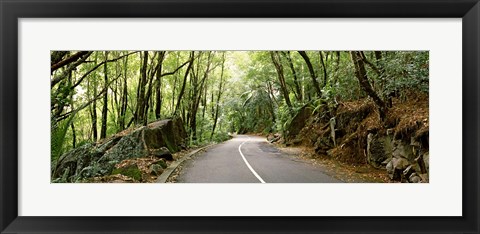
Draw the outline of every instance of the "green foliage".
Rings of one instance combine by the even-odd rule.
[[[66,120],[59,123],[54,123],[51,127],[51,161],[55,163],[64,152],[66,137],[65,137],[67,132],[70,125],[73,121],[76,113],[72,113],[70,117]]]
[[[305,61],[296,50],[279,54],[279,61],[283,69],[285,84],[281,85],[275,68],[268,51],[230,51],[225,53],[217,51],[212,52],[210,61],[207,51],[196,51],[192,71],[186,76],[187,66],[179,67],[190,59],[190,51],[167,51],[162,64],[162,74],[172,73],[161,77],[161,82],[157,81],[155,75],[159,53],[152,51],[148,53],[146,89],[151,88],[152,92],[148,98],[148,110],[146,114],[148,121],[157,120],[154,111],[157,94],[161,97],[160,118],[172,117],[185,79],[184,94],[180,101],[180,110],[176,114],[184,119],[186,128],[190,135],[189,146],[205,145],[211,141],[220,142],[230,138],[227,132],[250,132],[265,133],[285,131],[298,110],[306,104],[310,105],[315,113],[322,114],[335,109],[339,103],[367,97],[360,87],[349,52],[325,51],[327,52],[310,51],[306,52],[313,66],[317,81],[321,87],[321,97],[318,96]],[[88,59],[70,72],[68,77],[51,88],[51,104],[52,124],[51,135],[52,161],[56,161],[64,151],[72,148],[75,136],[76,148],[93,140],[93,122],[97,122],[96,128],[100,133],[101,112],[105,104],[108,110],[107,127],[107,138],[125,129],[137,112],[139,83],[143,66],[141,57],[143,53],[135,53],[108,64],[106,72],[110,81],[119,78],[109,85],[105,84],[103,66],[95,70],[91,71],[104,60],[105,52],[96,50]],[[429,83],[429,53],[425,51],[381,51],[381,59],[377,59],[375,51],[364,51],[365,57],[372,65],[365,66],[369,81],[375,92],[384,99],[394,94],[404,97],[412,90],[428,93]],[[187,118],[192,111],[192,102],[199,97],[201,101],[196,111],[197,138],[193,140],[193,131],[187,122]],[[106,85],[109,103],[103,103],[101,98],[89,103]],[[114,59],[132,52],[130,51],[110,51],[108,59]],[[61,116],[87,103],[87,107],[65,119]],[[53,72],[51,78],[55,79],[67,71],[67,66]],[[284,85],[287,89],[286,93],[291,101],[292,107],[287,107],[282,89]],[[125,113],[121,114],[121,108],[125,90],[127,103]],[[216,107],[219,113],[215,131],[212,137]],[[205,73],[209,73],[202,87],[201,82]],[[225,54],[225,69],[221,70],[223,59]],[[75,135],[70,128],[72,123],[75,127]],[[199,96],[193,97],[197,87]],[[94,174],[96,168],[88,168]],[[125,118],[124,126],[119,122]],[[224,82],[222,87],[219,86],[220,80]],[[221,97],[217,102],[217,96],[220,92]],[[93,116],[93,112],[97,113],[96,120]]]
[[[414,90],[428,93],[429,87],[429,52],[386,52],[380,64],[386,70],[379,79],[381,85],[377,88],[383,97],[387,97],[393,93],[398,93],[401,97],[405,98],[407,91]]]

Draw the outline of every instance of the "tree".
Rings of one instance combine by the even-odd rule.
[[[281,64],[280,58],[278,53],[279,52],[275,51],[270,52],[270,53],[272,61],[276,69],[278,76],[279,83],[286,103],[291,113],[292,109],[292,105],[290,100],[289,95],[285,81],[283,70],[283,66]]]
[[[385,102],[379,97],[370,84],[368,80],[367,72],[366,72],[364,60],[362,58],[362,52],[358,51],[351,51],[350,54],[351,54],[351,58],[355,68],[355,74],[358,80],[360,85],[365,92],[371,97],[377,106],[379,113],[380,118],[382,121],[385,119],[387,110],[386,107]]]
[[[106,92],[104,92],[103,102],[102,115],[101,131],[100,136],[101,139],[106,138],[107,124],[108,103],[108,91]],[[104,89],[106,89],[108,90],[108,73],[107,62],[105,62],[104,65]],[[104,60],[107,61],[108,59],[108,51],[105,51],[104,57],[105,56]]]
[[[310,76],[312,80],[312,83],[317,93],[317,96],[320,98],[322,95],[322,93],[319,85],[317,79],[313,66],[308,56],[305,51],[298,51],[298,52],[304,60],[308,68]]]
[[[194,58],[194,52],[193,50],[190,54],[190,57],[186,71],[184,75],[184,77],[181,89],[177,100],[178,100],[174,111],[174,115],[177,115],[180,107],[181,101],[185,91],[185,89],[187,82],[187,78],[192,67],[193,62]]]
[[[428,52],[404,51],[373,51],[369,52],[357,51],[348,52],[334,51],[231,51],[90,51],[52,51],[50,65],[51,110],[52,139],[65,138],[52,144],[52,148],[64,144],[60,149],[74,148],[89,142],[105,139],[133,125],[145,125],[151,121],[164,118],[181,118],[191,140],[189,144],[201,145],[213,140],[226,139],[227,131],[250,132],[280,132],[287,128],[299,108],[309,105],[320,122],[337,114],[337,105],[347,101],[356,101],[366,98],[372,99],[383,121],[392,105],[391,99],[396,98],[395,102],[402,101],[412,92],[428,93]],[[63,150],[55,150],[57,156]]]
[[[214,102],[216,103],[215,106],[214,116],[213,117],[214,121],[210,137],[210,139],[211,141],[215,132],[216,126],[218,121],[218,117],[220,108],[220,99],[222,95],[224,87],[224,78],[225,58],[225,52],[223,52],[222,55],[221,71],[219,84],[216,101]],[[213,91],[212,93],[212,101],[213,99]]]
[[[291,70],[294,82],[295,94],[296,99],[300,102],[303,102],[303,95],[299,84],[297,75],[291,56],[290,51],[286,51],[288,52],[282,52],[282,53],[286,58],[288,62],[289,66]]]
[[[134,122],[138,124],[142,123],[144,119],[144,114],[146,102],[145,99],[145,87],[147,83],[147,73],[148,55],[148,51],[144,51],[142,60],[143,62],[140,68],[140,75],[139,84],[137,90],[137,106],[134,118]]]

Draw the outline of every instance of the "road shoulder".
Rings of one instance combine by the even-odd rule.
[[[387,183],[391,182],[386,174],[384,170],[377,169],[367,165],[351,165],[343,164],[333,159],[316,155],[314,151],[308,147],[298,146],[291,146],[287,147],[283,145],[272,143],[265,141],[269,144],[275,147],[284,153],[297,160],[303,161],[316,167],[320,168],[328,175],[347,183]]]

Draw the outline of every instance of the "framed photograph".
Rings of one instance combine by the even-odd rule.
[[[145,1],[0,1],[1,20],[0,135],[0,233],[264,233],[332,233],[347,232],[418,233],[429,232],[478,233],[478,167],[478,104],[480,6],[477,0],[355,1],[184,1],[149,0]]]

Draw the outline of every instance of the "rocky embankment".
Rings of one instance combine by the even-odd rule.
[[[397,102],[389,110],[386,120],[380,121],[376,108],[371,101],[363,100],[341,103],[332,115],[313,113],[312,107],[304,106],[292,120],[284,135],[277,134],[267,137],[272,142],[278,142],[288,145],[302,145],[313,148],[319,157],[327,157],[350,165],[367,164],[386,171],[392,181],[416,183],[429,181],[429,133],[428,110],[428,98],[419,98],[404,102]]]
[[[113,182],[150,182],[164,171],[163,170],[173,158],[172,154],[181,150],[186,149],[186,142],[187,134],[185,130],[181,119],[167,119],[151,123],[147,125],[134,129],[129,129],[119,133],[107,139],[94,143],[89,143],[71,150],[62,155],[52,169],[52,182]]]

